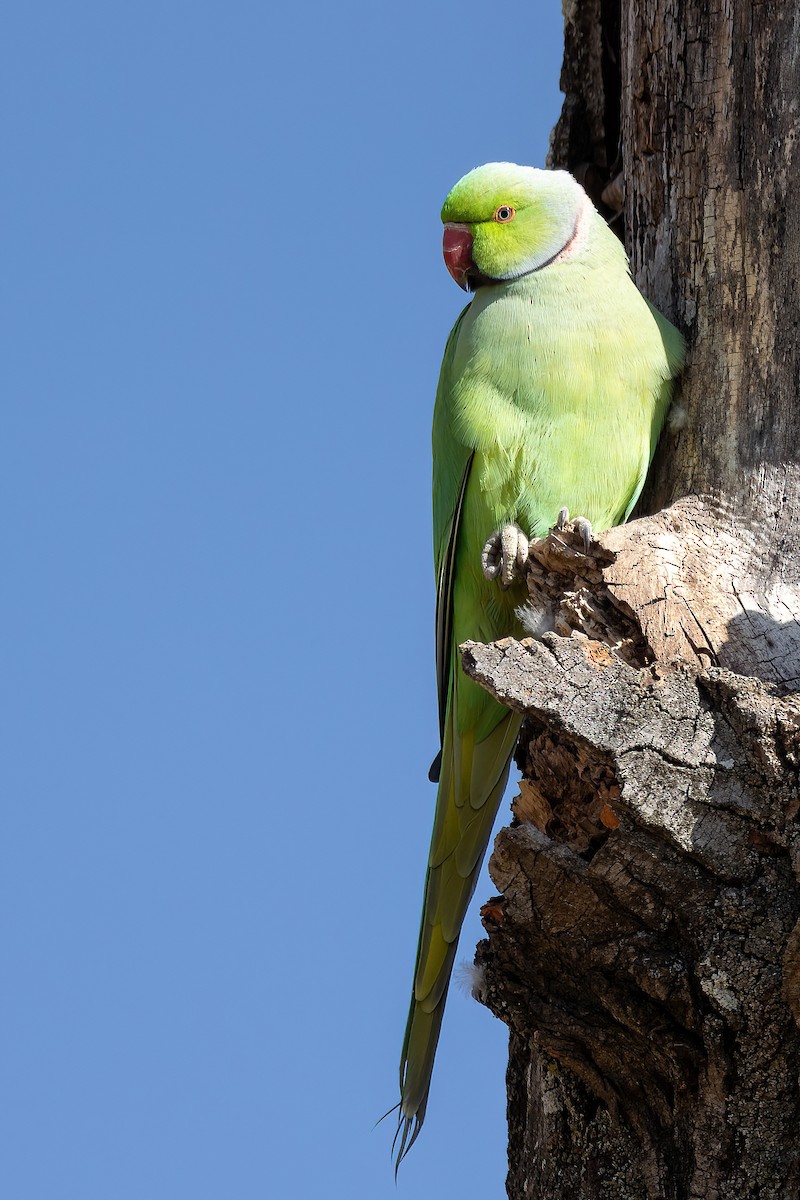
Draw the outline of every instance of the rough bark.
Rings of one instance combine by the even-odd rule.
[[[508,1195],[512,1200],[800,1197],[800,791],[800,535],[800,424],[797,417],[800,241],[795,144],[800,125],[800,9],[778,3],[654,0],[620,6],[619,0],[565,3],[564,112],[553,134],[550,163],[574,169],[627,241],[637,285],[686,333],[691,352],[680,399],[686,418],[663,438],[640,511],[655,513],[601,536],[587,556],[568,531],[534,545],[529,567],[531,639],[463,648],[464,670],[526,717],[518,755],[523,774],[512,827],[499,834],[489,868],[501,895],[483,908],[488,937],[478,948],[480,998],[510,1026]]]

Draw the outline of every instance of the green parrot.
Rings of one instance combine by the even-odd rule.
[[[592,532],[626,521],[641,491],[670,402],[672,382],[684,363],[684,343],[680,333],[643,298],[632,281],[624,248],[571,174],[493,162],[470,171],[452,188],[442,208],[444,260],[456,283],[475,294],[456,322],[446,344],[433,417],[433,521],[436,586],[436,657],[441,749],[430,771],[438,789],[411,1003],[401,1055],[399,1121],[396,1143],[398,1164],[415,1140],[424,1119],[434,1059],[460,930],[478,875],[507,778],[521,720],[462,673],[457,647],[466,640],[486,642],[524,633],[517,611],[527,597],[521,569],[528,553],[528,538],[539,538],[573,512],[587,545]]]

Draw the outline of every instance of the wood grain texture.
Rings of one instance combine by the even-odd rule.
[[[659,507],[687,493],[722,494],[752,520],[760,521],[774,559],[758,569],[766,580],[782,558],[797,557],[800,430],[798,399],[800,292],[800,218],[797,147],[800,128],[800,10],[793,4],[711,0],[649,0],[622,6],[622,114],[627,237],[634,277],[644,293],[685,331],[692,347],[683,393],[689,423],[678,439],[665,439],[651,481],[650,506]]]

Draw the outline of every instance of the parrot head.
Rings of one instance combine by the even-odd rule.
[[[538,270],[569,250],[577,238],[582,217],[591,202],[575,179],[565,171],[549,171],[508,163],[491,163],[476,168],[461,178],[447,196],[441,214],[444,223],[443,254],[448,271],[462,288],[470,290],[482,285],[512,280]]]

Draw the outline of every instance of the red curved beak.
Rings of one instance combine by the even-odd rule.
[[[468,290],[467,273],[474,265],[472,257],[473,238],[468,226],[462,224],[446,223],[444,227],[443,242],[443,255],[446,267],[453,278],[463,290]]]

